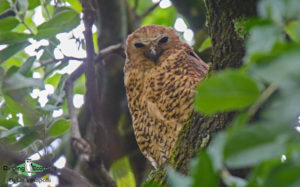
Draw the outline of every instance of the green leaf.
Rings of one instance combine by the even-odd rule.
[[[288,34],[291,39],[295,41],[300,42],[300,26],[299,21],[293,21],[289,23],[285,26],[285,32]]]
[[[1,64],[17,53],[22,50],[30,44],[28,41],[23,42],[19,43],[18,43],[11,45],[0,51],[0,64]]]
[[[36,130],[32,130],[28,133],[27,133],[21,138],[17,141],[16,146],[17,147],[20,149],[22,149],[30,145],[32,145],[32,143],[40,138],[40,134],[35,131]]]
[[[136,14],[141,14],[145,12],[147,10],[152,6],[153,6],[153,4],[151,0],[144,0],[143,3],[139,3],[136,11],[138,13]],[[131,6],[133,7],[135,3],[135,0],[130,0],[128,1]]]
[[[31,72],[31,69],[35,60],[36,60],[36,57],[34,56],[32,56],[28,58],[19,69],[18,72],[23,75],[25,76]]]
[[[135,187],[136,185],[136,184],[133,172],[132,171],[129,160],[127,156],[124,157],[114,162],[110,168],[109,172],[112,177],[116,182],[118,187]]]
[[[172,168],[171,167],[167,169],[167,178],[169,183],[171,187],[190,187],[192,183],[192,179],[191,178],[180,173],[179,173]]]
[[[66,132],[70,127],[71,122],[64,119],[60,119],[60,120],[54,122],[50,127],[48,131],[48,135],[51,136],[56,137]]]
[[[52,93],[49,98],[49,102],[47,103],[54,105],[60,104],[64,102],[64,92],[63,88],[66,80],[68,78],[68,74],[65,74],[61,75],[61,76],[55,91],[53,95]]]
[[[81,4],[79,0],[67,0],[67,2],[71,5],[71,9],[72,8],[78,12],[79,13],[80,13],[82,12],[82,8]]]
[[[284,164],[280,164],[276,167],[271,170],[266,179],[263,185],[263,186],[282,187],[288,187],[295,186],[295,187],[300,185],[300,166],[293,163],[282,163]]]
[[[287,141],[289,134],[293,129],[283,125],[269,124],[260,125],[262,124],[257,124],[255,125],[247,126],[234,134],[230,134],[227,140],[224,150],[224,159],[227,166],[231,168],[237,168],[250,167],[258,164],[263,161],[270,159],[276,158],[280,159],[281,155],[285,152],[286,148],[285,143]]]
[[[300,99],[299,101],[300,95],[300,88],[295,88],[293,89],[291,88],[284,91],[282,91],[273,97],[272,99],[274,99],[273,102],[268,105],[262,113],[261,116],[265,119],[266,119],[275,123],[280,123],[292,126],[295,124],[300,113]]]
[[[41,4],[40,1],[41,0],[29,0],[28,4],[29,2],[28,10],[29,10],[33,9]]]
[[[5,129],[10,129],[12,128],[20,125],[17,120],[13,119],[2,119],[4,118],[0,119],[0,126],[7,128]]]
[[[258,4],[258,8],[257,8],[259,16],[265,19],[271,19],[275,22],[279,24],[280,24],[283,22],[286,10],[286,7],[284,1],[280,0],[261,0]]]
[[[258,55],[268,53],[272,50],[276,42],[281,41],[283,41],[284,36],[283,36],[281,28],[271,24],[269,25],[258,26],[253,28],[252,28],[250,32],[250,36],[246,43],[246,61],[252,61],[254,60],[256,55]]]
[[[92,37],[93,35],[93,42],[95,49],[95,51],[99,51],[98,40],[98,33],[97,32],[93,33]]]
[[[74,93],[79,94],[85,94],[86,90],[86,86],[85,85],[86,79],[84,74],[80,76],[74,83]]]
[[[11,32],[5,32],[1,31],[0,34],[0,43],[3,44],[13,44],[23,42],[29,38],[33,36],[30,34],[21,33]]]
[[[202,82],[197,89],[197,94],[195,100],[195,108],[196,110],[205,114],[212,114],[218,112],[229,111],[231,110],[242,109],[254,103],[260,94],[257,84],[249,77],[240,72],[231,70],[226,70],[215,75]]]
[[[281,53],[283,53],[283,54],[275,58],[265,59],[263,59],[257,62],[255,66],[251,69],[251,72],[256,76],[270,83],[274,83],[274,84],[283,88],[286,88],[287,84],[287,82],[298,82],[300,75],[299,71],[300,67],[299,58],[300,60],[300,52],[299,54],[300,47],[297,47],[297,48],[289,50],[287,49],[283,49]]]
[[[154,10],[147,16],[142,20],[142,26],[153,24],[166,26],[169,27],[173,26],[178,15],[176,10],[174,6],[171,6],[165,9],[162,9],[158,7]]]
[[[205,151],[201,151],[194,162],[195,162],[191,169],[192,183],[191,187],[215,187],[219,186],[218,183],[218,179],[213,167],[213,165],[209,156]]]
[[[226,136],[227,137],[225,132],[220,132],[222,133],[218,133],[215,138],[214,137],[212,141],[210,144],[207,149],[207,151],[210,156],[215,170],[217,171],[221,169],[222,168],[223,160],[223,153],[226,140]]]
[[[10,9],[10,6],[7,0],[0,0],[0,13],[1,13],[8,9],[9,7]]]
[[[201,52],[207,49],[208,48],[209,48],[213,45],[211,43],[211,39],[209,36],[201,45],[198,51]]]
[[[53,18],[37,27],[39,33],[34,37],[37,39],[48,38],[54,36],[59,33],[63,32],[67,32],[76,27],[80,22],[80,18],[78,13],[72,9],[68,8],[62,8],[62,11],[59,11]]]
[[[58,85],[61,77],[62,75],[58,73],[55,73],[55,74],[49,77],[45,80],[45,84],[50,84],[55,88],[57,88]]]
[[[0,28],[1,32],[8,32],[14,28],[19,24],[19,21],[14,17],[8,17],[4,19],[0,19]]]
[[[248,187],[262,187],[266,177],[271,169],[275,166],[279,164],[282,164],[280,160],[278,159],[272,159],[274,160],[270,160],[263,162],[253,169],[248,178],[249,180]]]
[[[8,107],[10,110],[10,112],[14,114],[21,113],[23,114],[23,117],[24,125],[34,125],[39,119],[40,115],[39,111],[36,110],[37,101],[32,99],[31,96],[28,95],[24,97],[22,95],[18,97],[19,96],[15,93],[12,95],[4,95],[5,102]]]
[[[3,86],[3,88],[2,88],[4,92],[7,92],[19,90],[25,88],[37,87],[42,89],[44,86],[44,85],[43,81],[39,79],[31,78],[26,77],[21,74],[17,72],[10,76],[5,79]]]
[[[16,127],[9,129],[11,130],[5,131],[0,133],[0,138],[2,138],[13,135],[18,134],[26,134],[31,132],[32,130],[29,128],[28,127],[16,126]]]

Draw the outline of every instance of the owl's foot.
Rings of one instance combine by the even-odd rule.
[[[84,160],[89,161],[90,159],[91,151],[91,147],[90,145],[85,139],[81,138],[77,138],[73,137],[71,141],[72,141],[72,145],[74,150],[75,150],[76,154],[83,158]]]

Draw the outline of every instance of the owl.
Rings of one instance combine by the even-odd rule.
[[[150,25],[138,29],[128,36],[126,46],[126,60],[124,68],[124,81],[129,109],[132,119],[133,127],[137,142],[140,149],[143,154],[151,163],[156,168],[165,162],[170,156],[172,150],[177,140],[179,132],[192,113],[195,93],[195,88],[201,81],[206,76],[209,66],[200,59],[190,46],[182,41],[173,29],[157,25]]]

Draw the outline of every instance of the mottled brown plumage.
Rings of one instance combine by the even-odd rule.
[[[150,25],[138,29],[129,36],[127,40],[126,51],[126,63],[124,69],[124,80],[127,93],[128,104],[132,118],[136,139],[141,151],[156,168],[168,159],[176,141],[180,130],[189,117],[193,109],[193,105],[195,93],[194,89],[206,75],[208,67],[194,52],[192,48],[187,44],[181,41],[176,33],[173,29],[155,25]]]

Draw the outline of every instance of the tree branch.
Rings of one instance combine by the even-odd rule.
[[[67,61],[72,60],[83,61],[86,59],[84,58],[80,58],[69,56],[64,56],[64,58],[58,59],[51,59],[43,61],[40,61],[41,66],[44,66],[52,63],[56,63],[62,61]]]

